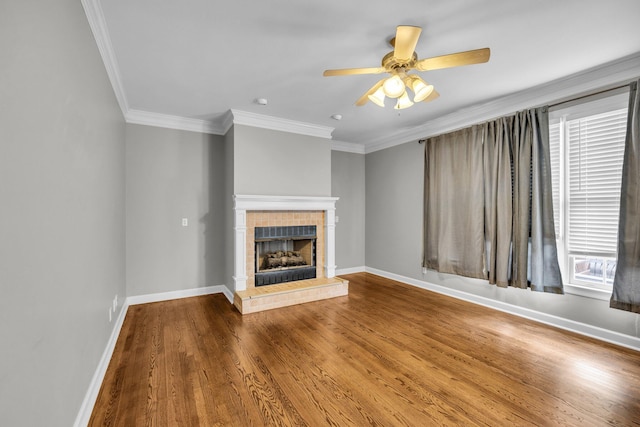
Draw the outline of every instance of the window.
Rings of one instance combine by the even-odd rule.
[[[621,179],[627,116],[628,91],[611,96],[556,110],[550,113],[550,152],[554,214],[560,264],[568,291],[593,296],[589,291],[598,290],[610,293],[616,266],[617,238]]]

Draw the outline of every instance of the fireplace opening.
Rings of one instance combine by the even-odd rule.
[[[316,225],[307,225],[305,226],[255,227],[255,286],[260,286],[316,278]]]

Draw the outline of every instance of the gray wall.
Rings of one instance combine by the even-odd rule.
[[[126,275],[127,297],[225,284],[233,292],[233,194],[306,195],[331,195],[331,153],[329,140],[245,126],[233,126],[225,136],[219,136],[129,124],[126,128]],[[364,260],[364,232],[355,227],[346,238],[352,244],[351,236],[362,241],[357,260]],[[364,189],[364,156],[354,163]],[[181,218],[188,218],[188,228],[181,225]],[[310,173],[309,162],[313,164],[314,170]],[[267,164],[267,172],[259,168]],[[362,197],[361,210],[365,206]],[[346,219],[349,224],[349,212]]]
[[[365,155],[361,154],[337,151],[331,151],[331,182],[332,196],[341,198],[336,202],[336,215],[340,220],[336,225],[336,262],[338,270],[365,266]]]
[[[607,301],[593,299],[572,295],[555,295],[510,288],[506,289],[489,285],[484,281],[443,274],[432,271],[422,274],[421,264],[422,254],[423,155],[424,146],[414,142],[371,153],[366,155],[366,265],[371,268],[447,287],[456,290],[571,320],[632,336],[637,336],[636,324],[637,314],[611,309]]]
[[[367,266],[412,277],[420,277],[422,254],[422,230],[423,146],[416,143],[409,143],[366,155],[366,258]]]
[[[0,209],[0,426],[68,426],[73,424],[114,325],[108,318],[108,309],[117,293],[120,306],[125,296],[124,183],[124,153],[125,125],[81,4],[78,0],[51,2],[3,1],[0,11]]]
[[[224,137],[192,132],[128,124],[126,130],[126,201],[127,295],[133,296],[225,284],[224,217]],[[182,218],[188,218],[188,227],[182,227]]]
[[[331,196],[331,143],[328,139],[240,125],[234,125],[234,194],[248,195]]]

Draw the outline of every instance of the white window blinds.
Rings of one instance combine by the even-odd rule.
[[[614,111],[566,121],[566,141],[568,148],[567,158],[568,200],[568,249],[570,253],[590,255],[615,255],[617,248],[617,235],[622,165],[623,160],[627,113],[626,108]]]
[[[587,100],[580,99],[565,103],[563,107],[551,111],[549,130],[554,218],[560,258],[563,271],[569,281],[566,288],[580,295],[593,296],[592,290],[610,291],[616,267],[618,222],[620,199],[620,191],[629,94],[625,89],[595,95]]]
[[[561,216],[560,207],[560,195],[561,177],[560,179],[561,149],[560,139],[561,133],[561,125],[559,121],[550,123],[549,127],[550,149],[551,176],[552,184],[552,194],[555,232],[557,238],[561,238],[560,221]]]

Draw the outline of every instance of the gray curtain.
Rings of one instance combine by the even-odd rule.
[[[618,256],[610,307],[640,313],[640,172],[640,98],[637,93],[640,80],[631,84],[622,176],[618,239]]]
[[[483,136],[483,141],[490,141],[494,143],[485,143],[483,147],[485,200],[484,199],[486,252],[488,279],[490,283],[503,287],[508,286],[511,278],[511,244],[513,233],[513,194],[512,181],[510,125],[508,119],[502,119],[475,126]]]
[[[549,145],[549,124],[547,107],[529,111],[527,113],[528,122],[531,127],[532,137],[531,197],[531,248],[530,271],[530,285],[532,290],[556,293],[563,293],[562,279],[559,266],[554,223],[552,193],[551,168]]]
[[[553,217],[547,108],[539,108],[521,112],[450,134],[428,139],[425,149],[425,255],[423,265],[441,272],[451,272],[472,277],[481,277],[478,262],[482,262],[482,276],[498,286],[511,286],[561,294],[563,290],[557,254]],[[451,257],[455,257],[454,264],[467,266],[463,269],[450,269]],[[478,244],[479,227],[483,222],[482,244]],[[472,265],[474,274],[464,274]],[[475,217],[480,211],[483,221]],[[446,159],[447,164],[437,166]],[[449,176],[453,170],[456,177]]]
[[[437,271],[484,279],[484,236],[482,138],[474,129],[468,128],[460,131],[428,139],[425,144],[424,226],[425,240],[423,266]]]

